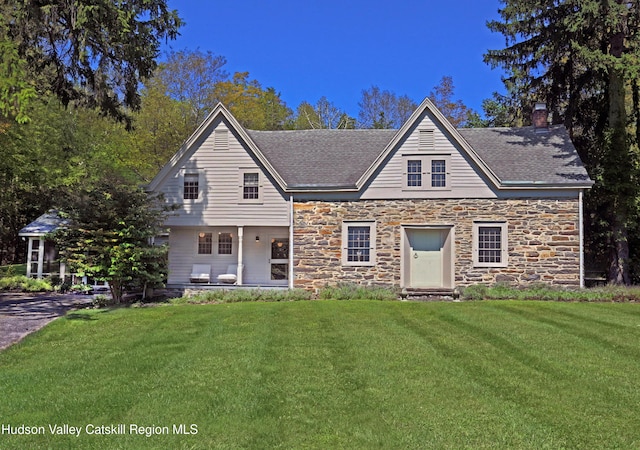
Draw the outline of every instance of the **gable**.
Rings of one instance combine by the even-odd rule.
[[[289,210],[288,199],[274,178],[251,147],[224,114],[217,114],[206,121],[206,127],[200,129],[187,142],[149,186],[150,190],[163,193],[168,203],[179,205],[179,209],[167,221],[167,226],[184,225],[194,226],[257,225],[267,224],[276,225],[288,225],[289,221],[288,214]],[[255,195],[245,196],[245,189],[251,183],[250,188],[255,190]]]
[[[363,189],[362,198],[463,198],[467,197],[484,198],[496,197],[493,182],[471,157],[442,121],[428,108],[424,108],[420,115],[415,116],[411,126],[401,130],[388,148],[386,156],[371,174],[368,182]],[[408,170],[416,166],[421,170],[419,187],[407,185]],[[437,187],[432,187],[431,170],[438,165],[437,170],[443,171],[438,180]]]

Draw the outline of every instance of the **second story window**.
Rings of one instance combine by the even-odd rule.
[[[184,174],[183,198],[187,200],[198,199],[199,193],[199,174]]]
[[[257,200],[260,198],[259,185],[259,173],[251,172],[245,172],[243,175],[243,185],[242,187],[243,191],[242,198],[245,200]]]
[[[422,160],[407,160],[407,187],[418,187],[422,186]]]
[[[435,160],[435,159],[431,161],[431,186],[433,187],[446,188],[446,160]]]

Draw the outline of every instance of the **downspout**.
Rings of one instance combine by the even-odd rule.
[[[289,203],[289,213],[290,217],[289,234],[289,275],[288,273],[289,281],[289,288],[293,290],[294,284],[294,270],[293,266],[294,244],[294,236],[293,227],[294,219],[293,210],[294,212],[293,203],[293,194],[290,194]]]
[[[580,288],[584,288],[585,285],[584,280],[584,276],[585,272],[584,267],[584,238],[583,203],[583,188],[579,192],[579,263],[580,269],[579,278]]]

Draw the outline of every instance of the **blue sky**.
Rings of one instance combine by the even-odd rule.
[[[169,0],[169,6],[177,10],[186,23],[177,39],[164,48],[209,50],[228,59],[226,69],[229,73],[248,71],[251,79],[257,79],[263,87],[274,87],[290,108],[295,109],[301,101],[315,102],[324,95],[338,107],[356,118],[362,90],[374,85],[420,102],[445,75],[453,77],[456,97],[475,110],[481,112],[481,102],[495,91],[502,91],[499,69],[491,70],[481,59],[488,49],[504,47],[504,38],[486,29],[486,20],[498,18],[499,0],[417,1],[342,0],[338,1],[237,0],[231,1],[203,0]]]

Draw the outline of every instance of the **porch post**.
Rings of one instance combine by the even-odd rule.
[[[294,209],[293,196],[291,193],[289,200],[289,214],[290,218],[289,231],[289,266],[288,264],[289,271],[288,275],[289,281],[289,289],[294,289]]]
[[[44,258],[45,248],[44,250],[45,244],[45,240],[43,235],[39,240],[38,255],[38,269],[37,278],[42,280],[43,276],[43,268]]]
[[[243,226],[238,226],[238,248],[237,281],[236,285],[243,285],[243,267],[244,269],[243,260]]]
[[[27,264],[26,273],[27,278],[31,278],[32,255],[33,247],[33,237],[29,237],[28,240]]]

